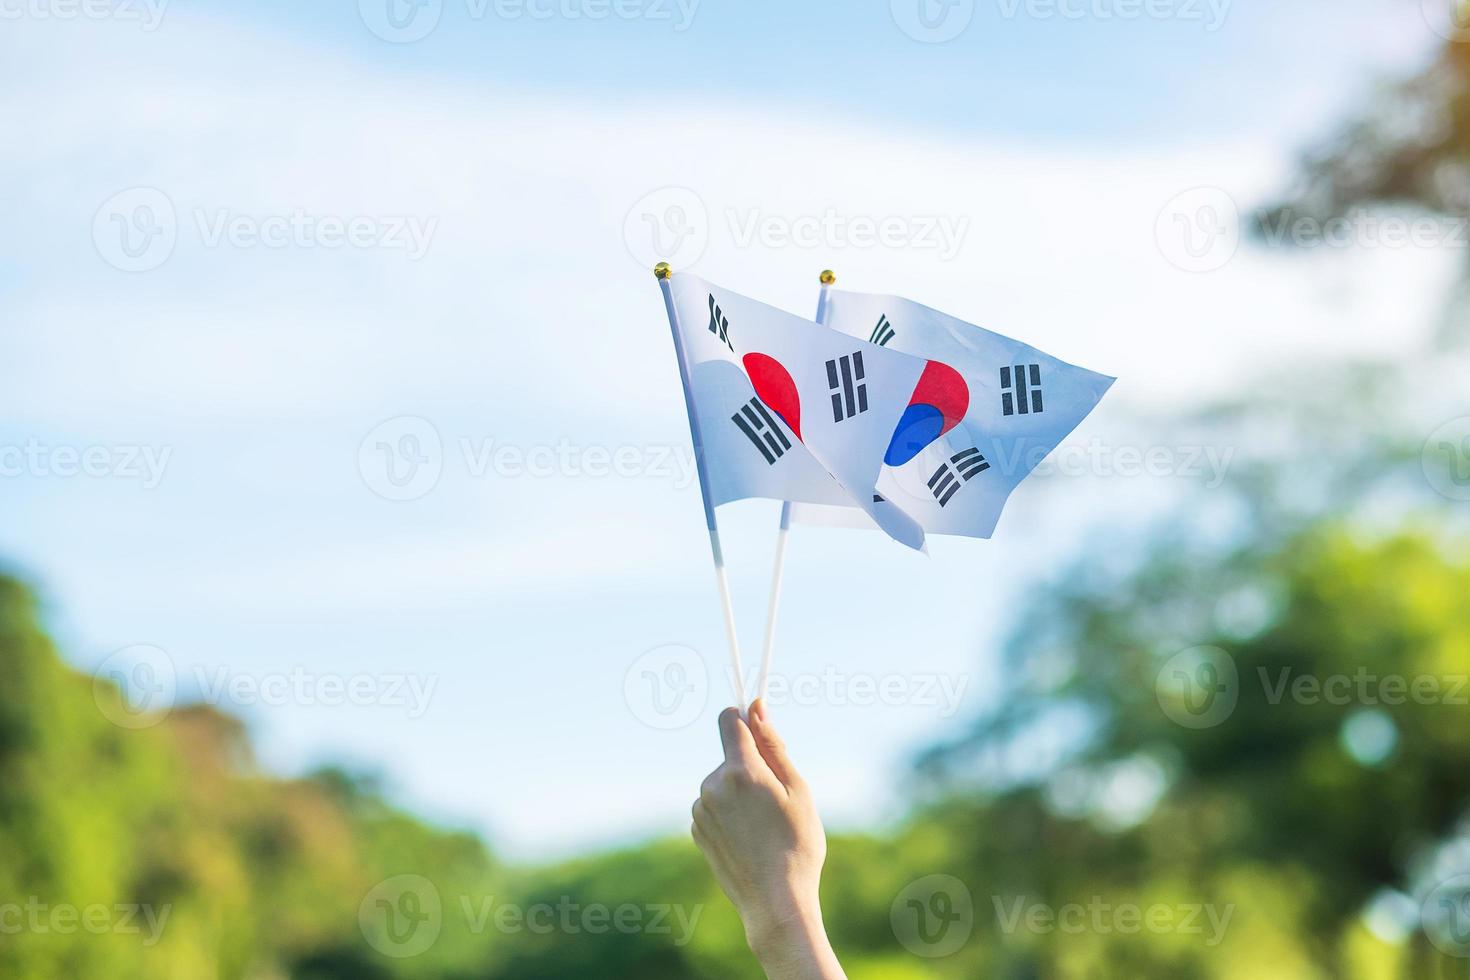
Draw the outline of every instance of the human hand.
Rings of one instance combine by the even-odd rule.
[[[734,707],[724,710],[718,720],[726,760],[706,778],[693,808],[692,834],[721,887],[739,912],[750,946],[772,980],[839,980],[844,976],[826,937],[817,892],[826,852],[825,834],[808,788],[788,758],[784,744],[770,723],[763,701],[751,705],[749,725]]]

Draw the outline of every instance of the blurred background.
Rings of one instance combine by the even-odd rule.
[[[0,0],[0,297],[0,977],[88,978],[757,978],[737,921],[687,838],[688,807],[719,758],[714,718],[732,694],[673,353],[650,265],[659,260],[807,316],[824,267],[847,289],[901,294],[1120,379],[1101,406],[1013,496],[993,541],[933,538],[926,558],[871,533],[796,527],[791,543],[771,705],[833,836],[823,902],[836,947],[853,978],[1462,977],[1470,974],[1470,23],[1458,0],[1148,0],[744,0],[255,0]],[[747,657],[760,639],[778,503],[726,506],[721,517]]]

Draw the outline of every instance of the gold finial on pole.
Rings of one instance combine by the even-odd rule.
[[[658,262],[655,266],[653,271],[656,278],[660,280],[668,279],[671,274],[671,266],[666,262]]]
[[[822,285],[830,286],[836,282],[836,275],[831,269],[823,270],[820,274],[819,280]]]

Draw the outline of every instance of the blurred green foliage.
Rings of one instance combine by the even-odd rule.
[[[1003,707],[922,760],[919,781],[930,801],[890,836],[835,839],[824,887],[829,928],[853,978],[1064,977],[1428,977],[1465,975],[1460,961],[1434,948],[1417,922],[1419,905],[1461,832],[1470,794],[1470,714],[1462,681],[1470,671],[1470,552],[1463,538],[1430,525],[1367,532],[1327,520],[1269,542],[1253,539],[1208,563],[1175,541],[1129,570],[1103,573],[1091,564],[1040,600],[1016,632]],[[16,581],[1,580],[0,601],[0,900],[14,905],[148,905],[159,930],[139,914],[136,931],[21,927],[0,932],[0,976],[22,980],[125,978],[758,978],[738,924],[689,843],[674,840],[543,869],[504,868],[474,838],[434,830],[386,805],[370,786],[337,771],[288,782],[255,773],[240,725],[209,708],[179,709],[153,728],[117,728],[98,708],[119,691],[65,667],[38,625],[32,599]],[[430,883],[440,902],[437,938],[419,955],[398,958],[360,926],[359,909],[380,882],[405,874]],[[937,959],[893,922],[914,910],[899,898],[913,882],[938,873],[963,883],[973,904],[973,930],[954,953]],[[1208,643],[1237,671],[1230,709],[1172,702],[1175,653]],[[1292,686],[1301,677],[1350,679],[1347,699]],[[1434,679],[1436,697],[1397,696],[1389,677]],[[1137,926],[1120,911],[1129,906],[1170,918],[1166,927]],[[543,928],[501,918],[507,909],[544,909]],[[1041,734],[1067,733],[1057,749]]]

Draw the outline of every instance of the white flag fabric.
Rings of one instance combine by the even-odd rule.
[[[923,360],[852,337],[720,287],[686,272],[672,275],[670,286],[689,369],[691,394],[702,436],[711,503],[717,505],[739,499],[757,497],[857,509],[899,542],[921,550],[925,536],[917,521],[878,498],[877,485],[886,450],[927,364]]]
[[[888,446],[876,490],[889,504],[915,519],[929,533],[990,538],[1010,492],[1093,410],[1115,379],[1069,364],[1027,345],[902,298],[832,290],[829,294],[826,323],[834,332],[928,360],[931,364]],[[851,508],[793,505],[792,519],[811,524],[871,527],[871,523]]]

